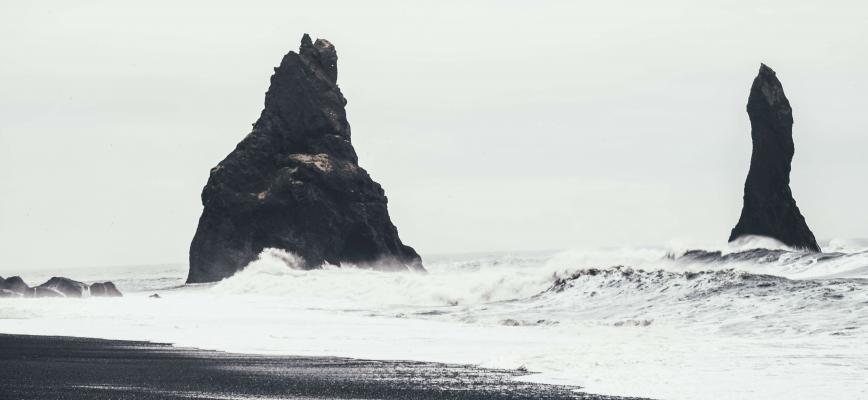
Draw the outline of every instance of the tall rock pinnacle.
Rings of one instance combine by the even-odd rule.
[[[388,213],[386,197],[382,188],[360,167],[350,139],[350,129],[345,110],[346,101],[337,85],[337,57],[334,46],[321,38],[313,42],[305,33],[298,53],[288,52],[275,70],[265,97],[265,106],[252,130],[225,159],[212,169],[202,193],[203,211],[190,250],[188,283],[216,281],[232,275],[253,260],[264,248],[276,248],[290,251],[302,257],[306,268],[316,268],[325,263],[335,264],[346,263],[400,270],[423,270],[421,259],[414,249],[402,243]]]
[[[744,203],[740,218],[730,235],[729,242],[746,235],[756,235],[774,238],[791,247],[814,251],[821,251],[812,232],[808,227],[793,198],[789,185],[789,178],[794,150],[792,131],[793,120],[791,108],[775,72],[763,63],[752,85],[747,106],[747,110],[751,123],[751,134],[753,146],[750,168],[745,184]]]

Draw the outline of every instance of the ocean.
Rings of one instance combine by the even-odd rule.
[[[246,353],[349,357],[379,360],[411,360],[469,364],[492,368],[525,369],[534,373],[516,379],[547,383],[577,385],[592,393],[671,399],[763,399],[868,398],[868,240],[834,240],[823,243],[824,253],[806,253],[755,238],[734,246],[698,251],[668,247],[637,247],[423,256],[427,273],[382,272],[345,266],[308,271],[297,269],[298,261],[291,253],[269,249],[237,275],[213,284],[184,285],[186,264],[29,271],[21,277],[34,286],[56,275],[89,282],[112,280],[124,294],[124,298],[42,299],[0,299],[0,333],[73,336],[165,342],[178,346]],[[22,271],[0,270],[5,277]]]

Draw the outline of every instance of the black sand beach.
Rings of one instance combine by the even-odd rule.
[[[178,348],[166,344],[63,337],[12,335],[0,334],[0,399],[323,399],[623,399],[580,393],[577,388],[517,382],[511,378],[523,374],[517,371],[489,370],[466,366],[419,362],[358,360],[339,358],[257,356]]]

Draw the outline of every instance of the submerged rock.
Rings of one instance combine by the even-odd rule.
[[[794,153],[794,144],[792,134],[793,119],[790,104],[774,71],[763,63],[751,88],[747,108],[752,127],[751,132],[753,147],[750,167],[744,189],[744,203],[740,218],[736,226],[732,229],[729,241],[734,241],[743,236],[750,235],[764,236],[776,239],[790,247],[813,251],[821,251],[814,236],[808,227],[792,195],[789,185],[790,179],[791,163]]]
[[[388,213],[385,192],[360,166],[350,139],[350,129],[345,110],[346,101],[337,85],[337,56],[333,44],[320,38],[314,42],[305,33],[298,53],[288,52],[276,69],[265,97],[265,106],[252,130],[223,161],[213,168],[202,194],[203,210],[190,250],[188,283],[216,281],[230,276],[254,260],[266,247],[291,251],[304,259],[304,268],[316,268],[325,263],[337,265],[344,263],[400,270],[423,270],[421,259],[414,249],[402,243]]]
[[[32,291],[30,297],[44,298],[57,297],[68,297],[59,291],[52,288],[46,287],[42,287],[38,286],[31,289]],[[75,297],[81,297],[79,296],[72,296]]]
[[[12,298],[23,297],[24,295],[25,294],[6,289],[0,289],[0,298]]]

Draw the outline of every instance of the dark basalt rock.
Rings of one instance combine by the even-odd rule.
[[[90,287],[90,292],[91,296],[100,297],[122,297],[121,293],[112,282],[93,283]]]
[[[745,184],[743,207],[739,221],[732,231],[729,240],[731,242],[743,236],[754,235],[770,237],[778,240],[790,247],[813,251],[821,251],[814,236],[808,227],[793,198],[789,184],[789,177],[794,150],[792,131],[793,120],[791,107],[780,82],[771,68],[762,64],[751,88],[747,108],[752,127],[751,132],[753,147],[750,168]]]
[[[78,298],[83,297],[89,294],[93,296],[116,297],[121,297],[122,295],[112,282],[95,283],[90,286],[84,283],[63,277],[54,277],[41,285],[30,288],[20,277],[17,276],[5,279],[0,276],[0,298],[33,297],[71,297]]]
[[[216,281],[230,276],[254,260],[263,249],[276,248],[290,251],[304,258],[304,268],[316,268],[324,264],[352,263],[363,266],[379,266],[399,270],[423,270],[420,257],[412,248],[402,243],[387,211],[387,199],[382,188],[360,166],[350,139],[350,129],[345,110],[346,101],[337,85],[337,55],[331,43],[320,39],[313,43],[308,35],[303,36],[299,52],[286,54],[272,76],[263,111],[251,131],[223,161],[213,168],[202,193],[203,211],[190,250],[188,283]]]
[[[0,289],[6,290],[10,292],[19,294],[23,296],[27,296],[32,289],[25,283],[21,277],[17,276],[13,276],[4,280],[0,278]]]
[[[66,297],[82,297],[88,289],[88,285],[84,283],[63,277],[52,277],[50,280],[36,287],[37,288],[52,290]]]

